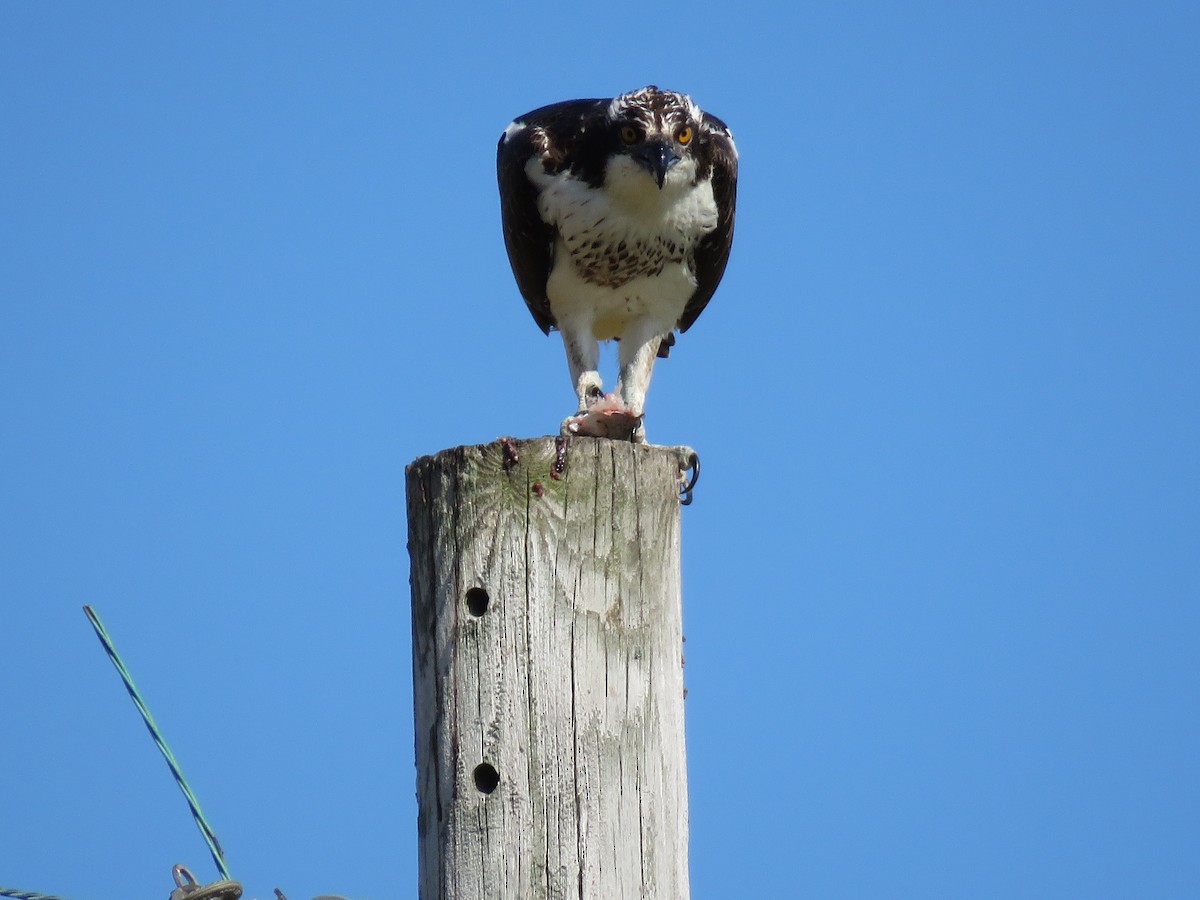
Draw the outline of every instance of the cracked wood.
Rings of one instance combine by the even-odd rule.
[[[686,785],[681,658],[680,524],[679,483],[685,456],[679,449],[575,437],[558,453],[553,437],[456,448],[414,461],[407,473],[412,599],[421,900],[580,898],[584,900],[674,900],[688,897]]]

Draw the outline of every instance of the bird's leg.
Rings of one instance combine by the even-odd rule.
[[[559,321],[559,327],[562,332],[572,379],[575,384],[579,405],[577,414],[564,420],[561,425],[561,433],[567,435],[582,435],[623,440],[635,439],[640,422],[640,413],[632,416],[619,393],[605,394],[598,371],[599,351],[598,343],[593,336],[590,322],[580,323]],[[652,354],[657,348],[657,339]]]
[[[571,378],[578,398],[578,413],[583,414],[604,394],[601,377],[598,371],[599,357],[599,343],[592,335],[589,327],[580,327],[574,324],[560,323],[561,330]]]
[[[595,436],[605,436],[602,427],[602,415],[591,413],[594,408],[605,408],[604,395],[601,377],[598,371],[599,357],[599,345],[592,333],[590,323],[560,321],[559,325],[562,335],[571,378],[578,400],[577,413],[564,419],[560,427],[560,432],[565,435],[581,434]]]
[[[626,414],[635,424],[630,439],[640,443],[646,441],[643,421],[645,400],[658,350],[664,336],[655,324],[642,318],[631,323],[622,336],[619,347],[619,373],[617,385],[617,393],[624,405]]]

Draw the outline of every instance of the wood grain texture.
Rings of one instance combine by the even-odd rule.
[[[565,470],[556,478],[554,437],[456,448],[416,460],[407,471],[419,821],[420,891],[421,900],[473,900],[477,898],[637,900],[688,897],[686,778],[683,709],[679,485],[688,450],[580,437],[566,441]],[[490,787],[481,766],[493,767],[499,782]]]

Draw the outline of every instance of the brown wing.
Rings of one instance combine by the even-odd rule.
[[[724,273],[732,244],[735,216],[738,157],[730,132],[723,121],[705,112],[701,132],[707,135],[706,151],[711,169],[713,191],[718,210],[718,226],[698,243],[695,254],[696,291],[687,303],[679,322],[680,331],[685,332],[701,313],[713,295]]]
[[[504,237],[510,263],[520,291],[537,324],[546,334],[555,324],[546,292],[556,234],[555,229],[541,218],[537,206],[537,190],[524,170],[531,157],[538,155],[550,169],[570,168],[583,128],[591,114],[603,110],[609,100],[587,99],[561,102],[540,108],[514,120],[519,128],[500,138],[497,154],[497,170]]]

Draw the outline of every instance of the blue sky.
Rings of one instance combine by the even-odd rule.
[[[511,9],[440,4],[4,4],[0,20],[0,592],[7,675],[0,682],[0,884],[85,900],[166,896],[173,862],[216,877],[186,808],[80,610],[88,602],[101,613],[222,840],[247,897],[414,897],[415,827],[404,464],[443,447],[551,432],[574,403],[560,345],[537,330],[512,282],[499,231],[494,142],[509,119],[543,103],[655,84],[686,90],[732,126],[742,155],[738,229],[729,271],[712,304],[656,374],[647,409],[650,440],[697,447],[705,471],[683,525],[693,897],[1163,898],[1192,896],[1200,876],[1200,647],[1200,201],[1199,14],[1187,3],[713,4],[689,5]]]

